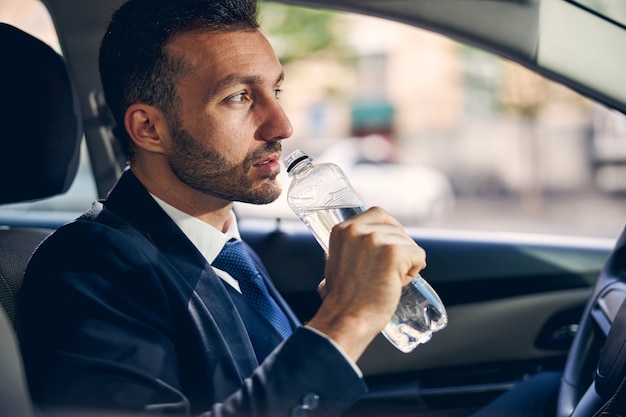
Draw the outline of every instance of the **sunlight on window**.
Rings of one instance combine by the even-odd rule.
[[[572,90],[544,78],[518,64],[429,31],[372,17],[343,13],[321,16],[295,6],[272,5],[267,19],[262,19],[279,56],[288,42],[293,42],[296,29],[271,17],[287,15],[294,21],[314,21],[318,35],[329,42],[327,51],[311,50],[298,56],[288,53],[281,57],[286,72],[282,102],[294,126],[294,137],[282,144],[285,153],[299,147],[318,160],[341,163],[370,204],[382,206],[408,226],[616,237],[623,227],[626,208],[626,134],[619,127],[626,122],[626,117],[588,100]],[[240,216],[283,217],[290,215],[283,195],[277,202],[266,206],[241,205]],[[366,146],[371,137],[383,138],[387,146],[372,159]],[[290,180],[284,174],[283,182],[286,188]],[[276,15],[277,8],[289,10]],[[397,174],[411,171],[411,176]]]
[[[48,11],[42,2],[37,0],[19,0],[19,8],[14,4],[17,0],[0,0],[0,21],[13,25],[19,28],[43,41],[60,53],[60,46],[54,25]],[[11,8],[7,6],[11,3]]]

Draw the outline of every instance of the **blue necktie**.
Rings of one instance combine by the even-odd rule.
[[[212,264],[215,267],[227,272],[236,279],[238,280],[242,293],[247,299],[277,330],[286,339],[292,332],[291,327],[284,313],[269,294],[262,277],[255,266],[253,261],[240,240],[229,240]]]

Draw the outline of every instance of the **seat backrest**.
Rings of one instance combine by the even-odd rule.
[[[18,345],[13,326],[1,309],[0,310],[0,415],[4,416],[29,417],[34,415],[33,407],[31,403]]]
[[[74,180],[78,168],[80,143],[82,136],[82,127],[78,101],[63,57],[43,42],[8,24],[0,23],[0,54],[2,60],[0,74],[0,204],[23,202],[41,199],[66,192]],[[33,415],[15,330],[18,317],[15,302],[15,296],[21,285],[25,268],[30,257],[36,248],[52,230],[4,226],[0,224],[0,301],[2,305],[0,309],[0,416],[26,417]]]
[[[0,204],[30,201],[45,198],[66,192],[75,178],[79,161],[79,150],[82,133],[80,111],[73,86],[63,57],[43,42],[8,24],[0,23],[0,55],[4,61],[0,68],[0,142]],[[15,323],[16,317],[14,295],[19,288],[26,263],[35,247],[49,232],[38,229],[13,229],[0,226],[0,299],[11,320]]]
[[[46,229],[26,228],[17,227],[11,228],[0,229],[0,302],[13,327],[17,327],[17,310],[15,302],[15,297],[21,285],[25,268],[30,258],[36,247],[53,231]]]

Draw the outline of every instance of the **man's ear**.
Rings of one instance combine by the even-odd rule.
[[[163,140],[168,131],[164,114],[153,106],[142,103],[134,103],[126,111],[124,120],[126,129],[135,145],[150,152],[160,153],[164,153],[167,145]]]

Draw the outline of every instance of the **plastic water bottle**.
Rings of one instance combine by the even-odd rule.
[[[312,159],[301,150],[296,150],[287,156],[283,162],[292,181],[287,192],[287,200],[290,207],[311,231],[322,248],[327,252],[331,230],[335,225],[366,209],[365,204],[353,189],[342,170],[336,164],[324,163],[313,164]],[[397,309],[382,333],[396,348],[405,353],[413,351],[418,345],[428,342],[434,333],[446,327],[447,323],[447,314],[444,306],[438,295],[419,274],[411,283],[404,287]]]

